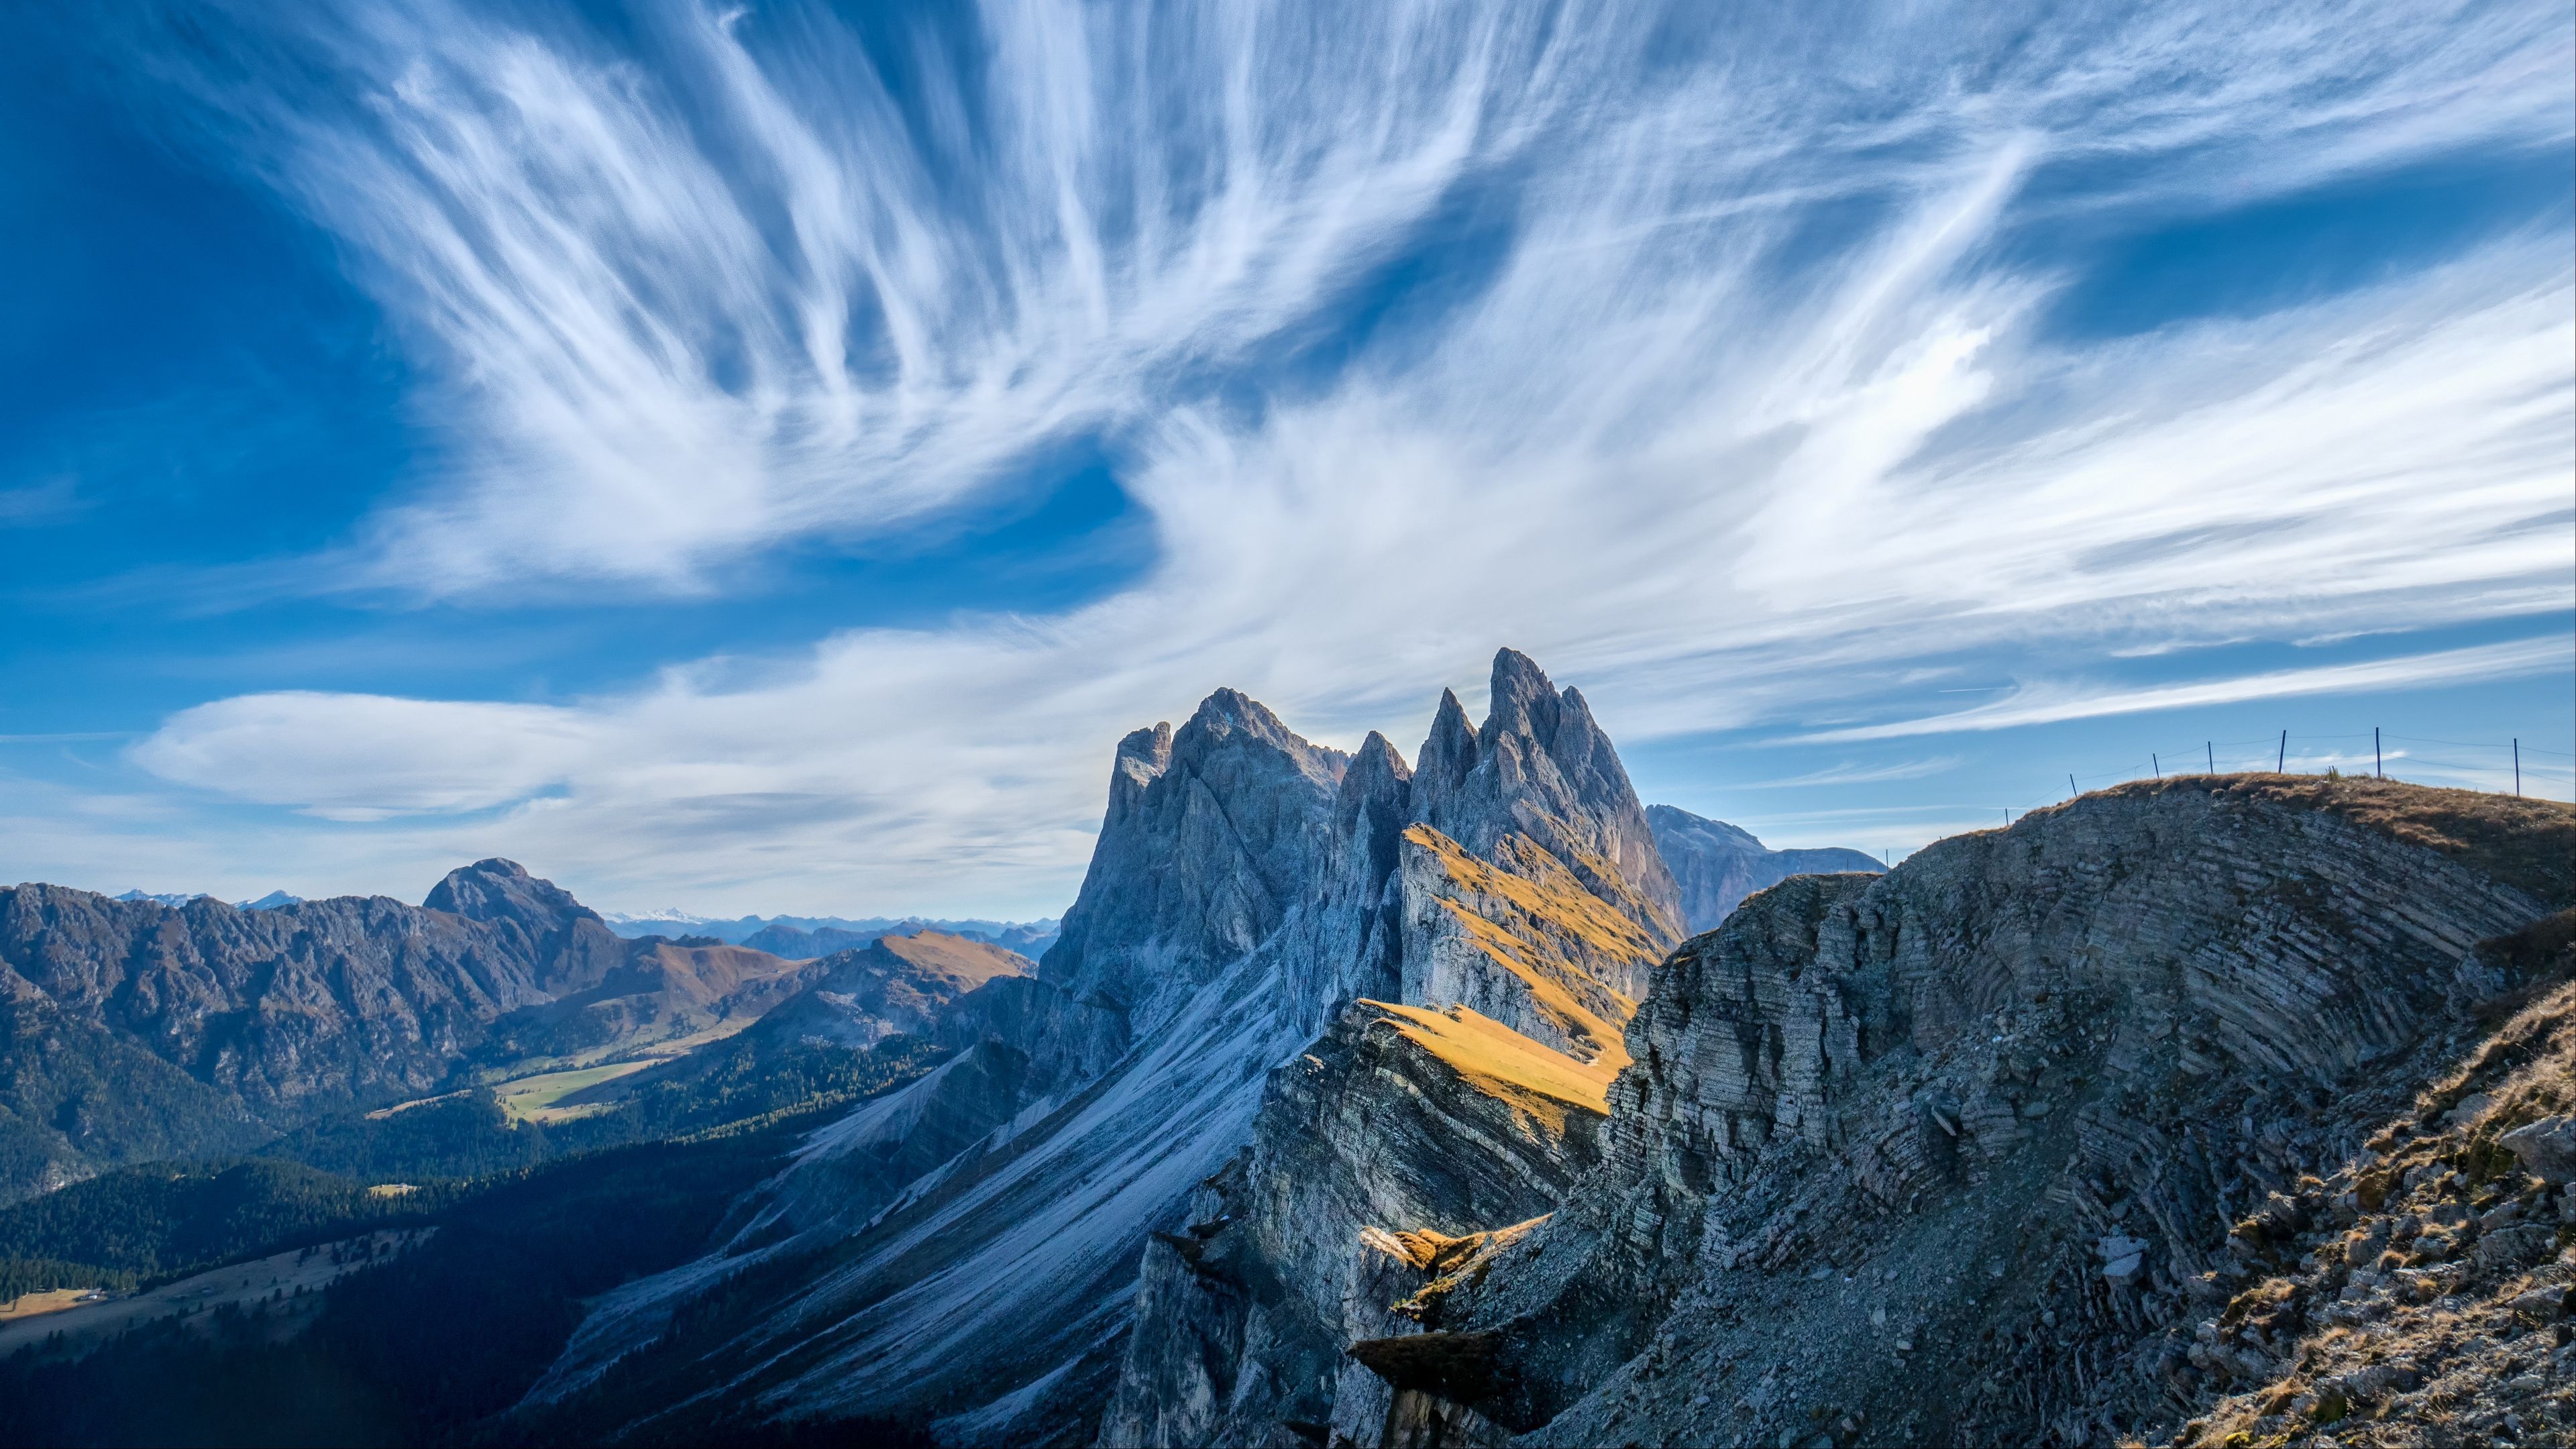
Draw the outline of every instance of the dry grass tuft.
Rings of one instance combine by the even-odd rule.
[[[1467,1008],[1455,1005],[1445,1012],[1363,999],[1360,1005],[1376,1012],[1403,1037],[1447,1065],[1472,1087],[1548,1119],[1554,1131],[1563,1132],[1563,1107],[1567,1104],[1606,1116],[1606,1094],[1617,1070],[1603,1063],[1583,1063]]]
[[[2302,775],[2252,773],[2129,782],[2097,793],[2136,797],[2217,789],[2234,798],[2331,811],[2392,838],[2449,855],[2556,908],[2576,907],[2576,804],[2359,777],[2331,779]]]

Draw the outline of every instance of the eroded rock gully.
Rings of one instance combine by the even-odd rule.
[[[1271,1075],[1246,1151],[1201,1185],[1186,1226],[1145,1249],[1132,1328],[1099,1439],[1117,1445],[1247,1444],[1376,1435],[1395,1403],[1387,1380],[1344,1352],[1351,1342],[1388,1337],[1434,1313],[1440,1285],[1553,1209],[1578,1176],[1596,1164],[1608,1085],[1626,1058],[1620,1035],[1653,966],[1677,936],[1676,893],[1624,771],[1575,690],[1557,692],[1529,661],[1507,651],[1496,659],[1488,721],[1472,729],[1453,694],[1445,697],[1410,779],[1394,759],[1369,858],[1343,870],[1339,892],[1369,912],[1372,972],[1343,979],[1391,999],[1360,998],[1329,1020],[1311,1047]],[[1391,753],[1374,735],[1361,758]]]
[[[1676,951],[1681,895],[1615,754],[1580,697],[1505,650],[1481,726],[1448,697],[1413,764],[1376,734],[1349,756],[1307,744],[1252,700],[1221,690],[1183,728],[1136,731],[1116,751],[1105,827],[1080,899],[1036,974],[995,979],[940,1006],[931,1034],[959,1053],[937,1072],[816,1133],[794,1167],[737,1206],[732,1237],[701,1260],[601,1299],[527,1407],[583,1395],[614,1372],[646,1438],[697,1423],[872,1413],[925,1421],[947,1443],[1158,1445],[2081,1443],[2172,1432],[2291,1361],[2270,1317],[2259,1361],[2199,1343],[2199,1327],[2264,1282],[2379,1131],[2493,1029],[2483,1014],[2567,968],[2521,932],[2576,899],[2576,811],[2452,792],[2258,775],[2126,787],[1927,849],[1889,874],[1792,877]],[[2526,1228],[2558,1199],[2515,1186]]]
[[[1435,1344],[1408,1351],[1443,1374],[1405,1389],[1377,1425],[1335,1422],[1355,1443],[2097,1443],[2174,1433],[2211,1399],[2292,1364],[2291,1325],[2203,1332],[2236,1306],[2334,1210],[2335,1186],[2371,1171],[2366,1140],[2493,1029],[2481,1014],[2568,965],[2521,933],[2569,902],[2576,813],[2559,806],[2371,783],[2235,777],[2127,787],[1929,848],[1884,877],[1801,877],[1759,895],[1663,966],[1626,1033],[1634,1063],[1611,1088],[1600,1162],[1548,1221],[1500,1249],[1442,1297]],[[2517,1172],[2472,1205],[2510,1200],[2526,1225],[2558,1200]],[[2555,1237],[2507,1226],[2514,1270],[2557,1252]],[[2418,1162],[2408,1191],[2442,1179]]]
[[[613,1370],[646,1405],[727,1405],[747,1419],[879,1413],[928,1420],[942,1438],[961,1443],[1201,1443],[1319,1434],[1384,1391],[1343,1349],[1390,1330],[1388,1305],[1458,1266],[1428,1235],[1500,1242],[1489,1230],[1543,1215],[1592,1163],[1624,1025],[1652,967],[1678,939],[1677,893],[1625,771],[1581,696],[1508,650],[1494,660],[1489,718],[1474,727],[1448,695],[1416,767],[1375,733],[1350,755],[1308,744],[1253,700],[1219,690],[1184,725],[1134,731],[1116,749],[1103,828],[1081,895],[1035,975],[994,980],[943,1005],[930,1035],[960,1052],[939,1070],[815,1134],[794,1167],[735,1206],[729,1241],[701,1260],[602,1299],[525,1408],[587,1394]],[[669,1433],[671,1409],[652,1408],[634,1430]]]

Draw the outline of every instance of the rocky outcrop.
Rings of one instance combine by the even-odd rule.
[[[2255,776],[2128,786],[1924,849],[1888,875],[1801,877],[1756,896],[1665,966],[1627,1031],[1632,1064],[1612,1089],[1601,1167],[1545,1225],[1494,1256],[1482,1281],[1450,1295],[1442,1331],[1483,1368],[1471,1399],[1413,1406],[1452,1433],[1522,1433],[1532,1442],[2083,1442],[2166,1427],[2199,1385],[2188,1325],[2251,1281],[2246,1250],[2290,1231],[2291,1201],[2362,1150],[2362,1138],[2484,1028],[2477,1011],[2551,969],[2516,934],[2575,896],[2576,814],[2565,807],[2384,784]]]
[[[1077,994],[1116,1003],[1140,1034],[1162,1024],[1190,994],[1270,939],[1321,872],[1330,833],[1331,806],[1347,759],[1338,752],[1310,744],[1286,729],[1268,709],[1230,689],[1211,694],[1176,735],[1167,724],[1133,732],[1117,748],[1104,823],[1080,894],[1046,959],[1048,978]]]
[[[2454,1070],[2429,1086],[2337,1171],[2301,1183],[2234,1226],[2228,1245],[2247,1270],[2223,1305],[2211,1300],[2164,1347],[2180,1353],[2169,1374],[2189,1416],[2171,1439],[2177,1449],[2280,1442],[2314,1431],[2347,1446],[2412,1449],[2467,1442],[2562,1442],[2576,1432],[2576,1352],[2567,1348],[2576,1292],[2576,1204],[2564,1148],[2576,1135],[2576,985],[2561,985],[2511,1017]],[[2526,935],[2552,977],[2576,976],[2576,912],[2563,912]]]
[[[1488,719],[1471,732],[1455,694],[1445,692],[1415,768],[1413,818],[1455,841],[1470,855],[1492,861],[1507,839],[1517,835],[1546,853],[1651,936],[1675,940],[1681,927],[1678,892],[1618,756],[1579,692],[1570,687],[1559,693],[1529,658],[1506,648],[1493,661]]]
[[[1626,1014],[1677,929],[1673,892],[1632,789],[1583,701],[1507,650],[1495,663],[1493,717],[1471,730],[1451,698],[1424,758],[1440,769],[1432,788],[1377,734],[1349,756],[1308,744],[1243,695],[1220,690],[1180,729],[1138,730],[1116,748],[1103,829],[1081,894],[1035,976],[997,980],[950,1003],[932,1036],[967,1053],[1008,1047],[1027,1063],[1013,1088],[944,1119],[990,1130],[932,1167],[908,1144],[965,1066],[869,1104],[865,1125],[829,1131],[747,1211],[723,1252],[604,1302],[540,1389],[540,1399],[578,1394],[619,1358],[656,1343],[760,1417],[880,1413],[928,1416],[954,1442],[1051,1442],[1217,1432],[1253,1440],[1331,1419],[1357,1283],[1369,1235],[1479,1228],[1492,1211],[1535,1217],[1585,1160]],[[1263,1229],[1197,1234],[1228,1190]],[[1162,1407],[1157,1383],[1207,1385],[1200,1408]],[[1347,1094],[1298,1082],[1310,1056],[1330,1082],[1370,1083]]]
[[[1626,1059],[1619,1035],[1655,963],[1675,940],[1671,891],[1625,773],[1575,691],[1557,692],[1527,659],[1506,650],[1495,661],[1490,718],[1471,730],[1454,696],[1445,694],[1419,768],[1408,777],[1385,741],[1372,735],[1345,783],[1376,762],[1367,853],[1346,852],[1314,915],[1321,921],[1374,901],[1368,930],[1306,945],[1302,960],[1358,960],[1393,1000],[1363,1000],[1341,1013],[1308,1052],[1273,1075],[1248,1152],[1204,1186],[1185,1236],[1165,1233],[1145,1252],[1133,1329],[1100,1442],[1113,1445],[1255,1444],[1377,1427],[1395,1405],[1387,1385],[1342,1352],[1350,1342],[1412,1333],[1422,1314],[1398,1309],[1452,1269],[1454,1241],[1544,1215],[1592,1157],[1603,1090]]]
[[[1365,1000],[1352,1005],[1321,1040],[1274,1076],[1247,1153],[1199,1187],[1184,1226],[1157,1235],[1143,1257],[1134,1331],[1098,1439],[1110,1445],[1261,1444],[1283,1432],[1316,1437],[1345,1418],[1375,1424],[1388,1406],[1383,1386],[1344,1353],[1349,1343],[1412,1325],[1398,1304],[1420,1292],[1482,1227],[1544,1215],[1596,1156],[1609,1070],[1576,1062],[1460,1007],[1441,1012]]]
[[[1494,843],[1491,861],[1479,859],[1428,825],[1415,825],[1403,833],[1399,872],[1392,885],[1405,928],[1401,996],[1410,1003],[1468,1006],[1531,1039],[1583,1061],[1625,1065],[1620,1036],[1653,963],[1671,944],[1593,893],[1553,855],[1515,832]]]
[[[1796,875],[1883,871],[1882,861],[1863,852],[1844,848],[1770,849],[1751,833],[1721,821],[1711,820],[1666,804],[1647,807],[1646,816],[1659,850],[1676,881],[1685,929],[1694,934],[1717,928],[1744,898]]]

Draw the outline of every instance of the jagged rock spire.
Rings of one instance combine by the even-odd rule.
[[[1114,756],[1105,827],[1114,829],[1140,808],[1147,787],[1170,767],[1174,733],[1168,722],[1159,722],[1151,728],[1135,730],[1120,740]]]
[[[1148,1029],[1166,1006],[1260,944],[1323,873],[1330,853],[1333,808],[1349,757],[1301,739],[1265,707],[1234,689],[1218,689],[1177,732],[1163,724],[1122,739],[1113,766],[1108,812],[1082,890],[1042,968],[1047,981],[1130,1012],[1136,1030]]]
[[[1679,938],[1679,892],[1657,849],[1644,810],[1614,749],[1577,689],[1558,691],[1529,657],[1506,647],[1493,660],[1488,718],[1471,733],[1454,694],[1445,692],[1425,747],[1414,793],[1415,818],[1488,859],[1506,835],[1523,834],[1556,856],[1590,887],[1664,939]]]
[[[1479,760],[1479,739],[1454,691],[1444,688],[1429,736],[1421,750],[1419,772],[1434,798],[1444,798],[1458,790]]]

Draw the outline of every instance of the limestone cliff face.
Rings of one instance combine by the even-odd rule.
[[[1649,806],[1646,815],[1660,852],[1676,879],[1685,927],[1692,934],[1716,928],[1745,897],[1797,875],[1858,872],[1876,874],[1885,868],[1879,859],[1857,850],[1830,848],[1773,850],[1741,828],[1666,805]]]
[[[1770,1442],[1785,1435],[1909,1442],[2079,1441],[2152,1427],[2189,1388],[2188,1320],[2244,1283],[2241,1222],[2337,1166],[2478,1027],[2472,1013],[2538,968],[2502,943],[2570,898],[2576,811],[2402,786],[2255,776],[2124,787],[1928,848],[1885,876],[1802,877],[1758,895],[1674,956],[1627,1029],[1631,1064],[1611,1091],[1601,1167],[1544,1227],[1496,1255],[1483,1282],[1453,1298],[1440,1347],[1473,1363],[1468,1398],[1433,1413],[1451,1435],[1527,1433],[1535,1443]]]
[[[1559,693],[1526,658],[1506,650],[1494,661],[1491,716],[1471,730],[1454,695],[1446,694],[1412,776],[1375,735],[1347,776],[1344,801],[1365,793],[1366,831],[1345,829],[1334,869],[1305,909],[1308,921],[1342,926],[1301,940],[1292,958],[1307,964],[1359,961],[1341,989],[1392,993],[1340,1011],[1306,1053],[1274,1074],[1246,1152],[1203,1188],[1184,1236],[1167,1233],[1147,1250],[1118,1386],[1099,1436],[1108,1445],[1258,1444],[1362,1425],[1373,1435],[1392,1403],[1386,1384],[1343,1352],[1355,1337],[1387,1337],[1419,1322],[1390,1306],[1421,1291],[1448,1260],[1393,1245],[1455,1239],[1544,1215],[1592,1156],[1602,1090],[1626,1059],[1620,1035],[1654,964],[1674,942],[1673,890],[1618,759],[1574,690]]]
[[[1187,995],[1270,938],[1321,871],[1334,797],[1346,760],[1338,752],[1311,745],[1284,727],[1270,711],[1233,690],[1218,690],[1176,734],[1164,725],[1130,734],[1118,747],[1103,828],[1080,895],[1046,957],[1046,978],[1078,995],[1101,997],[1124,1010],[1140,1033],[1161,1024]]]
[[[1362,1000],[1348,1008],[1329,1033],[1274,1076],[1247,1152],[1201,1186],[1179,1231],[1158,1233],[1143,1258],[1136,1317],[1099,1441],[1111,1445],[1263,1444],[1286,1434],[1315,1438],[1348,1420],[1374,1430],[1390,1402],[1384,1384],[1347,1357],[1347,1344],[1410,1325],[1397,1306],[1431,1282],[1441,1251],[1495,1223],[1517,1223],[1549,1212],[1579,1173],[1594,1164],[1608,1070],[1573,1062],[1461,1007],[1442,1012]]]
[[[1180,729],[1137,730],[1117,746],[1102,833],[1081,894],[1035,976],[994,980],[943,1007],[933,1037],[962,1051],[955,1063],[817,1135],[797,1166],[734,1214],[742,1231],[717,1255],[614,1295],[584,1325],[536,1397],[576,1395],[626,1353],[659,1344],[760,1417],[862,1412],[925,1415],[954,1442],[1196,1442],[1206,1432],[1253,1442],[1333,1417],[1356,1302],[1376,1328],[1378,1287],[1422,1272],[1365,1244],[1543,1213],[1592,1154],[1601,1097],[1649,966],[1675,939],[1673,892],[1624,771],[1581,700],[1508,651],[1495,662],[1493,718],[1470,731],[1451,701],[1426,756],[1442,770],[1432,789],[1380,735],[1349,756],[1307,744],[1252,700],[1220,690]]]
[[[1499,651],[1491,673],[1489,718],[1472,732],[1455,695],[1446,691],[1415,768],[1414,819],[1457,842],[1468,854],[1491,861],[1507,837],[1517,834],[1544,851],[1649,935],[1677,939],[1681,923],[1678,892],[1622,765],[1578,690],[1559,692],[1529,658],[1509,649]]]
[[[1483,861],[1427,825],[1415,825],[1401,836],[1400,871],[1393,884],[1404,932],[1402,999],[1429,1005],[1466,1005],[1559,1052],[1616,1067],[1626,1062],[1619,1037],[1654,962],[1671,943],[1670,936],[1651,931],[1590,890],[1553,855],[1518,833],[1503,835]]]

